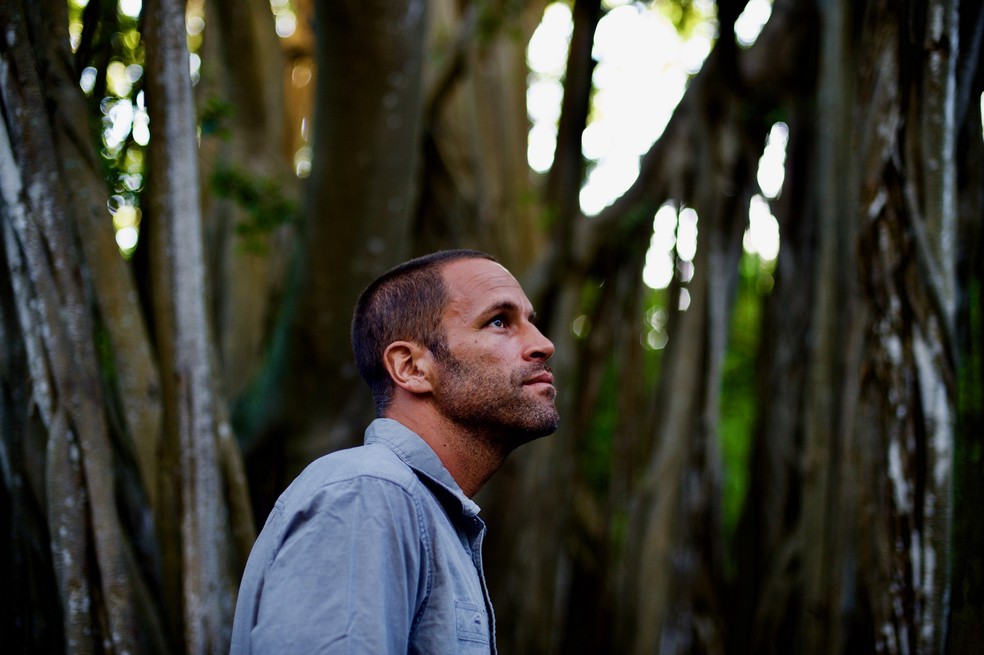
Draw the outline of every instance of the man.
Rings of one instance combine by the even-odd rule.
[[[379,417],[366,429],[364,446],[326,455],[309,466],[279,498],[252,550],[241,585],[232,636],[233,654],[311,653],[419,653],[428,655],[495,652],[494,619],[482,568],[481,544],[486,530],[472,498],[516,446],[553,432],[558,424],[553,377],[547,363],[555,348],[534,325],[534,310],[516,279],[490,256],[475,250],[441,251],[401,265],[381,276],[364,291],[356,306],[352,334],[356,362],[373,395]]]

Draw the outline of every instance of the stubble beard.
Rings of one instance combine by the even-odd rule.
[[[511,372],[508,378],[495,371],[489,372],[477,366],[469,366],[448,353],[438,359],[443,370],[440,399],[442,412],[450,421],[471,433],[504,456],[520,445],[552,433],[558,428],[559,415],[554,403],[556,392],[551,388],[528,387],[524,381],[550,368],[544,363],[534,363]]]

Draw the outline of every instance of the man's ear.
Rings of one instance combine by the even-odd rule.
[[[411,393],[418,394],[432,391],[429,372],[433,364],[433,357],[429,349],[422,347],[415,343],[407,341],[397,341],[390,344],[385,350],[383,356],[383,363],[395,385]]]

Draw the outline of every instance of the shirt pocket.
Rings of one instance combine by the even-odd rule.
[[[476,604],[464,601],[455,601],[456,628],[458,640],[483,644],[489,644],[489,627],[486,612],[484,608]]]

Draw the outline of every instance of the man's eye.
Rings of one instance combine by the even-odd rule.
[[[494,317],[489,323],[490,327],[501,328],[506,328],[506,322],[504,318],[500,317]]]

